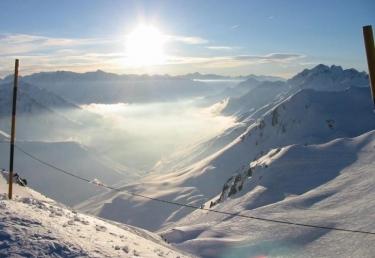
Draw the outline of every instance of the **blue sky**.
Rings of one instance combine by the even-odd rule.
[[[371,0],[346,1],[342,0],[278,0],[245,0],[241,1],[181,0],[160,1],[90,0],[63,1],[31,0],[27,1],[9,0],[1,0],[0,8],[0,77],[10,72],[14,58],[20,57],[23,74],[40,71],[55,70],[90,71],[100,69],[120,73],[159,73],[180,74],[192,72],[214,73],[232,75],[256,73],[289,77],[303,69],[320,63],[341,65],[346,68],[353,67],[360,70],[367,70],[362,37],[362,26],[369,24],[375,25],[375,1]],[[165,62],[156,65],[134,66],[126,62],[126,36],[141,23],[154,26],[169,38],[164,47],[166,58]]]

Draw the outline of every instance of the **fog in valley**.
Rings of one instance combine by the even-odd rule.
[[[165,173],[172,172],[159,166],[163,161],[167,161],[175,154],[209,140],[236,124],[235,116],[225,116],[220,113],[227,104],[227,100],[221,98],[220,93],[237,85],[240,80],[199,80],[198,87],[195,80],[169,81],[165,84],[156,79],[153,90],[148,90],[150,96],[145,100],[143,92],[134,94],[144,101],[117,102],[118,98],[127,100],[127,95],[113,95],[104,102],[90,102],[100,98],[103,87],[110,87],[110,81],[103,80],[103,86],[97,86],[98,90],[91,89],[88,82],[77,84],[81,91],[88,92],[79,104],[78,100],[72,101],[69,95],[75,94],[69,83],[57,80],[60,88],[66,87],[71,91],[64,96],[49,83],[43,84],[43,80],[30,80],[21,81],[17,105],[17,120],[16,137],[18,146],[47,162],[81,175],[85,174],[90,180],[96,178],[108,184],[128,184],[151,173]],[[16,171],[28,178],[32,186],[45,190],[47,177],[51,194],[65,203],[74,204],[96,194],[102,190],[81,185],[77,186],[71,194],[64,191],[58,192],[62,181],[65,185],[74,183],[69,177],[63,176],[56,177],[56,172],[42,165],[37,164],[21,151],[16,148],[15,163]],[[11,101],[11,83],[1,85],[2,94],[0,100],[2,108],[0,120],[1,154],[1,167],[7,169],[9,158],[9,145]],[[144,83],[137,81],[138,87],[152,87],[153,78]],[[173,88],[174,94],[168,96],[169,88]],[[189,82],[193,90],[188,89]],[[119,87],[118,81],[113,87]],[[129,92],[125,84],[124,91]],[[158,169],[154,169],[156,164]]]
[[[197,107],[195,99],[183,100],[185,101],[139,104],[128,104],[124,103],[112,104],[91,104],[82,106],[83,109],[100,115],[102,119],[100,124],[93,125],[89,123],[85,125],[85,129],[81,138],[84,139],[84,144],[95,149],[99,153],[112,158],[116,161],[134,169],[144,171],[145,175],[159,159],[164,158],[178,150],[208,139],[220,133],[229,127],[233,126],[235,122],[233,117],[221,116],[217,110],[226,103],[213,105],[209,107]]]

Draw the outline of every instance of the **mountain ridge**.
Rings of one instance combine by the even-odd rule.
[[[158,74],[120,74],[109,72],[104,71],[99,69],[100,70],[78,73],[80,72],[67,71],[63,70],[59,71],[39,72],[28,75],[18,77],[25,80],[32,78],[36,79],[40,79],[44,77],[56,80],[57,79],[61,79],[65,77],[76,80],[79,79],[83,80],[84,79],[105,79],[118,80],[127,79],[131,80],[154,79],[188,79],[192,80],[196,79],[205,80],[215,80],[232,79],[243,80],[251,78],[257,79],[262,81],[267,80],[271,81],[278,80],[286,80],[276,76],[260,75],[250,74],[248,75],[230,76],[214,74],[206,74],[197,72],[184,74],[180,75]],[[13,74],[3,77],[5,78],[0,78],[0,82],[9,82],[13,80]]]

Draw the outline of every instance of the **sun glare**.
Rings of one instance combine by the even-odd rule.
[[[126,42],[126,53],[127,59],[126,63],[135,66],[145,66],[161,64],[164,62],[165,58],[164,49],[163,51],[166,36],[161,33],[156,27],[149,25],[140,25],[135,29],[131,33],[127,35]]]

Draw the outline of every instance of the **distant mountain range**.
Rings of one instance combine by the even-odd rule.
[[[33,81],[40,80],[46,82],[48,81],[53,82],[56,80],[73,81],[80,80],[84,81],[91,80],[107,80],[114,81],[121,80],[119,81],[128,80],[146,80],[165,79],[169,80],[174,79],[205,80],[245,80],[251,78],[256,79],[260,81],[265,81],[286,80],[281,77],[273,76],[260,75],[256,75],[252,74],[244,76],[228,76],[213,74],[202,74],[198,72],[182,75],[178,75],[174,76],[166,74],[162,75],[149,75],[145,74],[141,75],[135,74],[120,74],[110,73],[100,70],[91,72],[79,73],[67,71],[45,72],[40,72],[25,76],[19,76],[27,81]],[[0,83],[4,82],[8,82],[13,80],[13,75],[9,75],[0,80]]]
[[[130,75],[119,75],[99,71],[79,74],[81,73],[65,72],[44,72],[22,77],[21,80],[47,90],[72,102],[78,104],[103,103],[109,104],[122,102],[131,103],[168,101],[203,95],[212,91],[213,87],[200,82],[181,78],[166,76]]]
[[[94,72],[78,73],[65,71],[49,72],[42,72],[20,77],[21,81],[32,84],[56,94],[76,104],[103,103],[114,103],[125,102],[129,103],[138,102],[155,102],[177,100],[186,98],[204,96],[219,93],[222,89],[216,85],[208,84],[202,82],[211,80],[222,81],[242,81],[251,78],[258,81],[266,81],[284,80],[281,78],[270,76],[260,76],[254,75],[233,77],[211,74],[206,74],[194,73],[180,76],[160,75],[138,75],[126,74],[120,75],[99,70]],[[10,75],[0,80],[0,83],[11,83],[14,78]]]
[[[256,75],[252,74],[244,76],[227,76],[212,74],[202,74],[197,72],[195,73],[190,73],[185,75],[177,76],[176,77],[180,78],[196,80],[241,80],[254,79],[260,81],[281,81],[285,80],[284,78],[280,77],[274,76]]]

